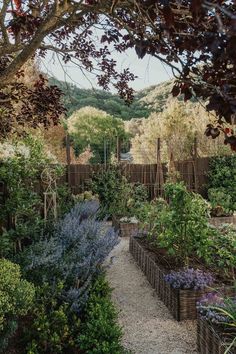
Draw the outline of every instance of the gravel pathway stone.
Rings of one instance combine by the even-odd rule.
[[[120,242],[112,252],[106,263],[107,267],[107,277],[113,290],[113,300],[119,312],[119,322],[123,328],[124,335],[123,340],[124,346],[135,354],[196,354],[196,323],[193,321],[187,321],[179,323],[175,321],[150,285],[140,269],[133,259],[128,250],[129,239],[123,237]]]

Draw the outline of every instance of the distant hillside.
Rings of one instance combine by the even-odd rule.
[[[64,103],[70,116],[74,111],[86,106],[91,106],[103,110],[112,115],[123,119],[124,120],[129,120],[133,118],[147,118],[152,111],[161,112],[164,108],[168,100],[172,97],[171,92],[175,79],[166,81],[157,85],[146,88],[137,92],[133,103],[129,106],[118,96],[102,90],[82,89],[79,88],[75,85],[60,81],[54,78],[50,78],[51,84],[55,84],[61,88],[65,95],[64,98]],[[181,100],[183,99],[180,95],[177,99]]]
[[[141,102],[137,97],[134,101],[130,106],[126,105],[124,101],[118,96],[102,90],[82,89],[79,88],[75,85],[60,81],[54,78],[50,78],[49,80],[51,84],[57,85],[64,93],[64,103],[68,112],[68,116],[72,114],[75,111],[83,107],[88,106],[92,106],[99,109],[103,110],[112,115],[123,119],[124,120],[128,120],[132,118],[144,118],[148,117],[152,110],[151,108],[148,108],[145,102]]]

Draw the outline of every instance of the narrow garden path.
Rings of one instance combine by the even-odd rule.
[[[187,321],[183,323],[179,323],[174,320],[163,303],[162,303],[133,259],[128,250],[129,239],[123,238],[113,251],[108,260],[109,265],[107,271],[107,277],[113,290],[113,300],[119,312],[119,321],[124,330],[123,342],[124,346],[135,354],[196,354],[196,325],[191,321]]]

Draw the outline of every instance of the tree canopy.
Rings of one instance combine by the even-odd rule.
[[[68,130],[72,139],[74,148],[78,155],[84,152],[89,147],[94,155],[89,162],[103,163],[111,158],[112,153],[116,153],[117,145],[117,138],[124,141],[128,136],[124,129],[124,124],[121,119],[115,118],[105,112],[92,107],[84,107],[72,114],[67,121]]]
[[[129,102],[133,97],[133,90],[129,87],[128,82],[134,79],[134,75],[127,69],[117,73],[116,63],[112,57],[112,49],[121,52],[134,47],[140,59],[149,54],[157,58],[171,67],[176,78],[176,82],[172,91],[173,95],[184,94],[185,100],[189,100],[194,95],[208,101],[207,110],[215,110],[217,117],[215,125],[209,126],[206,134],[214,138],[222,130],[225,135],[225,143],[230,144],[232,148],[236,150],[236,138],[232,129],[225,129],[224,122],[231,123],[236,111],[235,67],[236,63],[235,47],[236,35],[236,6],[234,0],[192,0],[182,2],[166,0],[155,1],[151,0],[140,1],[122,0],[41,0],[3,0],[0,15],[1,44],[0,53],[0,97],[3,102],[7,102],[9,96],[14,97],[12,90],[18,91],[23,88],[15,82],[16,75],[21,75],[21,69],[26,62],[36,54],[45,56],[47,51],[53,51],[62,56],[63,62],[74,61],[84,69],[96,72],[98,84],[106,90],[111,83],[122,97]],[[25,116],[32,114],[35,108],[31,102],[30,109],[24,108]],[[100,37],[100,44],[94,38],[94,28],[99,29]],[[45,93],[43,83],[35,87]],[[48,91],[44,101],[48,102],[50,96]],[[51,107],[51,100],[47,105]],[[46,109],[47,104],[42,108]]]

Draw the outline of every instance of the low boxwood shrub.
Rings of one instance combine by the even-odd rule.
[[[19,265],[13,263],[8,260],[4,259],[0,259],[0,352],[3,352],[6,347],[8,343],[9,338],[13,335],[17,328],[17,320],[19,316],[26,315],[28,311],[32,308],[35,291],[34,285],[25,280],[21,278],[21,273]]]
[[[111,290],[103,274],[94,282],[85,311],[84,323],[81,326],[81,332],[79,339],[80,348],[84,350],[88,354],[123,354],[125,351],[121,343],[122,331],[120,327],[117,323],[117,312],[111,300]]]
[[[45,353],[49,354],[60,353],[73,353],[74,351],[79,349],[77,339],[80,329],[80,318],[70,311],[70,307],[68,303],[61,298],[63,290],[63,283],[61,282],[52,286],[46,283],[39,287],[37,287],[34,306],[30,315],[30,326],[25,325],[22,336],[22,340],[27,354],[40,354]]]

